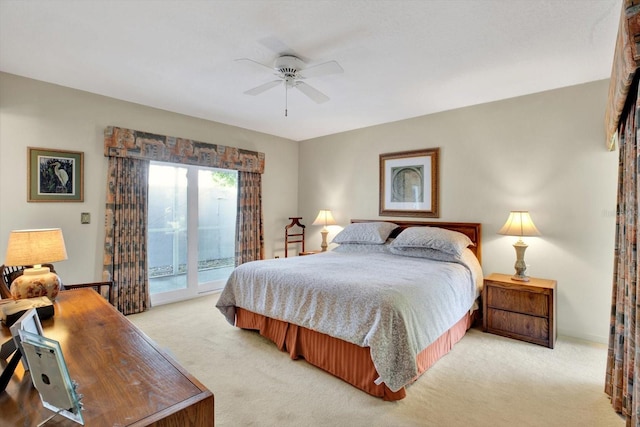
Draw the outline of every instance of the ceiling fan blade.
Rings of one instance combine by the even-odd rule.
[[[275,53],[279,56],[286,55],[292,55],[297,57],[303,61],[308,63],[309,59],[301,55],[281,40],[276,38],[272,36],[268,36],[258,40],[259,43],[270,50]]]
[[[268,82],[249,90],[245,91],[244,94],[256,96],[272,88],[281,84],[283,80],[273,80],[275,81]]]
[[[319,104],[326,102],[331,99],[321,92],[309,85],[304,82],[297,81],[294,87],[295,87],[315,102]]]
[[[237,62],[247,62],[255,64],[263,68],[264,68],[268,69],[271,73],[275,73],[276,69],[275,71],[274,68],[256,61],[248,58],[241,58],[234,60]]]
[[[331,61],[309,67],[304,69],[299,72],[299,75],[304,78],[314,77],[324,75],[340,73],[344,72],[343,68],[335,61]]]

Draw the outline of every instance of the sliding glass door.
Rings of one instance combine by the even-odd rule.
[[[193,297],[222,288],[233,268],[235,249],[235,225],[237,206],[237,171],[152,162],[149,171],[148,255],[150,293],[152,304],[156,305]]]

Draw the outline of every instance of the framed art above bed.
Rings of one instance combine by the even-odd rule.
[[[380,154],[380,201],[379,212],[380,216],[439,217],[439,147],[419,150]]]

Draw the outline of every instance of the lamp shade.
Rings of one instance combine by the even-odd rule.
[[[68,259],[62,232],[60,228],[49,229],[13,230],[10,234],[4,264],[8,266],[20,266],[37,265],[45,263],[51,263]]]
[[[325,227],[329,225],[336,225],[336,221],[334,219],[330,210],[320,210],[318,215],[312,224],[313,225],[322,225]]]
[[[536,227],[533,222],[528,211],[511,211],[506,222],[498,232],[500,234],[514,236],[535,236],[541,234]]]

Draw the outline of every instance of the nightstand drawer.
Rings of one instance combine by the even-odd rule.
[[[503,333],[508,336],[512,334],[518,337],[525,337],[529,340],[538,340],[545,343],[549,341],[549,319],[501,310],[490,309],[487,314],[492,333]]]
[[[531,292],[492,286],[488,285],[486,294],[488,307],[503,309],[515,312],[525,313],[537,316],[548,317],[549,313],[549,303],[547,294]]]

